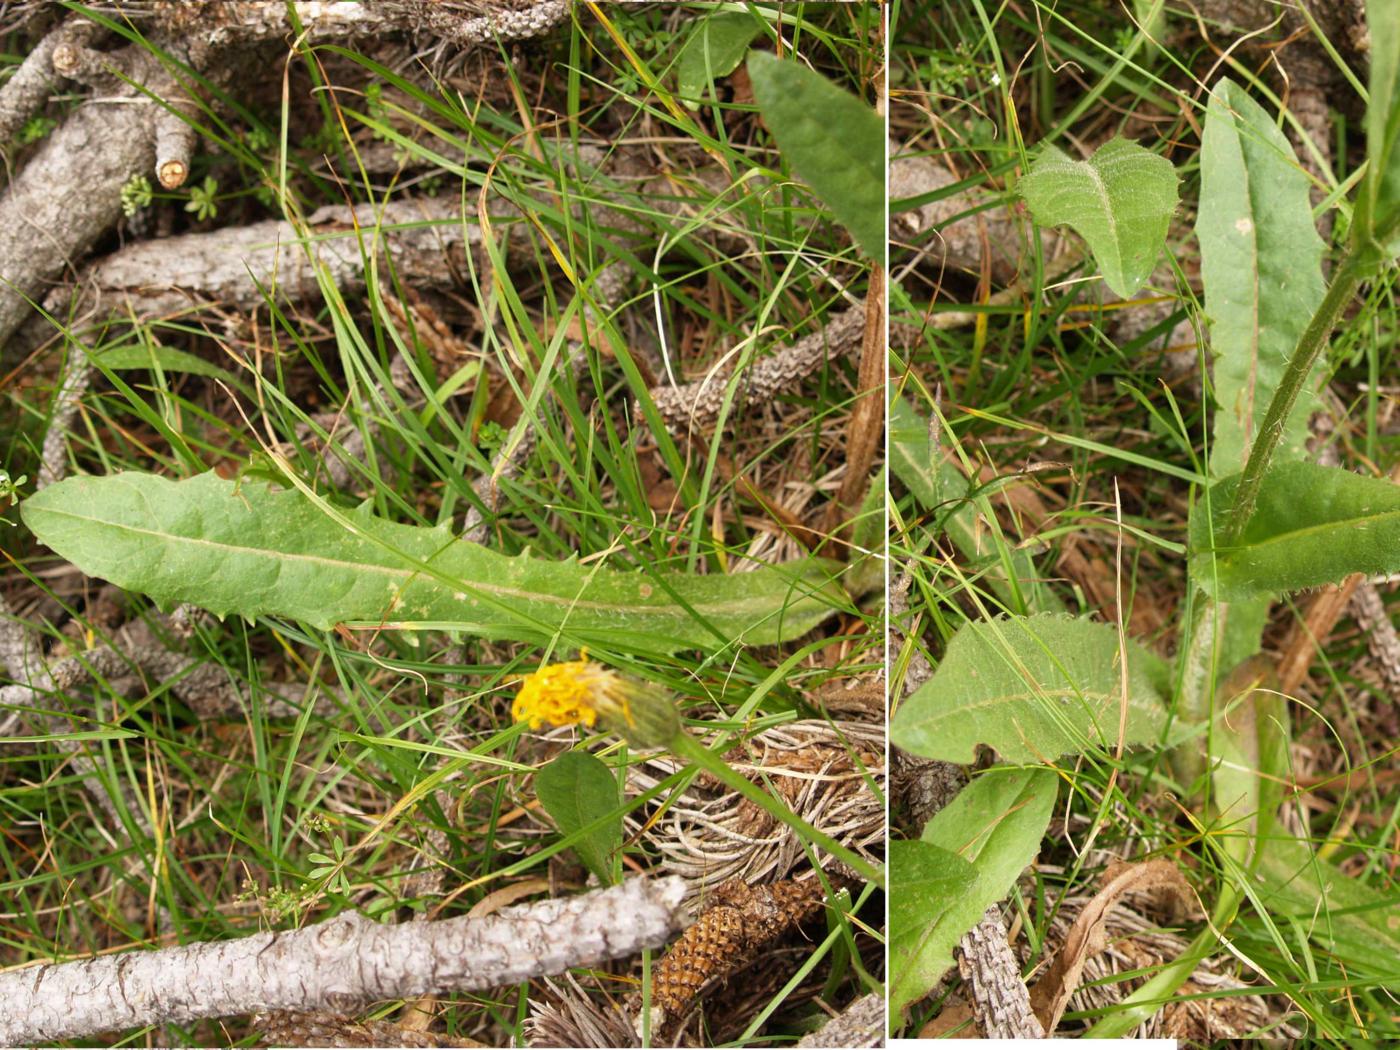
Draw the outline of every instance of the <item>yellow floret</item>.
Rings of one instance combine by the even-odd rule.
[[[599,716],[621,716],[625,723],[631,722],[624,681],[618,673],[587,659],[586,649],[577,660],[542,666],[523,680],[512,706],[512,715],[515,720],[528,722],[531,729],[538,729],[546,722],[554,726],[581,724],[589,728],[594,726]]]

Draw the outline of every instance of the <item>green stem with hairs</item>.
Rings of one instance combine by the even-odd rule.
[[[705,747],[686,730],[682,729],[667,744],[668,749],[679,758],[704,770],[762,809],[776,820],[790,827],[796,832],[822,848],[877,885],[884,886],[884,870],[817,829],[742,776],[719,756]]]
[[[1261,484],[1284,433],[1286,423],[1343,310],[1352,299],[1363,276],[1363,266],[1358,256],[1352,252],[1342,263],[1318,308],[1300,338],[1271,401],[1242,473],[1224,529],[1223,544],[1228,548],[1238,543],[1255,509]]]
[[[1338,268],[1324,298],[1301,336],[1272,399],[1241,476],[1223,535],[1224,546],[1230,547],[1238,543],[1255,508],[1262,481],[1282,437],[1287,420],[1338,320],[1363,280],[1391,256],[1384,248],[1400,229],[1400,209],[1369,233],[1358,228],[1352,247]]]

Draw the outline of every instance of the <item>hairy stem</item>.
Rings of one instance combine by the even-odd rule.
[[[1227,518],[1223,539],[1224,546],[1229,547],[1237,544],[1254,511],[1262,481],[1283,435],[1286,422],[1307,382],[1317,358],[1326,346],[1331,333],[1344,308],[1352,299],[1364,273],[1358,257],[1353,253],[1347,257],[1338,270],[1325,296],[1301,337],[1269,406],[1243,471]]]

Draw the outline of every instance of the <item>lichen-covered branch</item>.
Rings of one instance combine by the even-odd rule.
[[[375,1001],[499,986],[625,956],[663,943],[684,924],[682,879],[634,879],[610,889],[508,909],[487,917],[380,925],[351,912],[302,929],[150,951],[134,951],[76,962],[41,965],[0,974],[0,1045],[32,1044],[168,1022],[176,1023],[269,1010],[332,1010],[345,1013]]]
[[[885,999],[880,993],[870,993],[852,1003],[841,1013],[831,1019],[820,1029],[801,1038],[796,1046],[804,1048],[824,1047],[869,1048],[884,1046]]]
[[[959,971],[965,982],[973,1012],[987,1039],[1043,1039],[1046,1034],[1031,1007],[1030,997],[1017,960],[1009,945],[998,904],[989,907],[977,925],[962,938],[956,952]]]
[[[43,301],[48,282],[76,263],[121,216],[121,189],[130,178],[152,169],[158,144],[164,154],[158,176],[166,184],[187,174],[187,132],[160,118],[171,115],[136,85],[163,99],[175,93],[170,72],[135,45],[105,52],[88,49],[81,34],[64,28],[15,87],[12,80],[0,99],[0,119],[25,120],[48,76],[67,76],[100,86],[102,93],[70,114],[17,175],[0,199],[0,347],[30,313],[29,301]],[[406,0],[382,0],[377,4],[301,3],[293,5],[310,37],[372,35],[390,32],[433,33],[436,39],[458,47],[529,38],[547,31],[569,14],[566,0],[488,6]],[[145,23],[143,28],[158,46],[183,54],[192,68],[213,81],[226,79],[232,65],[246,68],[247,54],[235,57],[236,51],[258,41],[290,37],[287,4],[270,2],[176,4],[138,1],[96,7]]]

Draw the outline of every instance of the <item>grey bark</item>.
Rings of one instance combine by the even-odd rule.
[[[67,436],[82,396],[90,384],[91,368],[84,356],[73,352],[69,357],[66,371],[56,393],[49,424],[43,444],[36,488],[40,489],[63,479],[67,471],[66,448]]]
[[[234,311],[250,311],[264,306],[264,293],[275,289],[282,300],[297,301],[321,297],[318,266],[342,292],[361,292],[365,287],[363,241],[377,244],[406,282],[442,284],[445,276],[465,265],[465,246],[479,237],[479,228],[462,224],[460,202],[449,197],[396,200],[385,205],[327,206],[308,216],[306,241],[291,223],[275,220],[137,243],[96,261],[83,275],[88,305],[104,313],[116,312],[146,317],[188,309],[194,303],[208,301]]]
[[[964,936],[957,949],[959,971],[965,982],[973,1012],[987,1039],[1043,1039],[1047,1035],[1031,1007],[1028,990],[1021,976],[1019,964],[1009,945],[998,905],[990,906],[976,926]]]
[[[50,92],[62,79],[53,70],[51,65],[53,50],[63,36],[60,26],[49,32],[34,48],[0,89],[0,143],[8,142],[32,116],[40,110],[46,102]]]
[[[536,0],[524,3],[496,2],[464,3],[459,0],[376,0],[372,2],[300,2],[291,5],[309,38],[320,40],[363,36],[397,30],[428,34],[459,46],[529,39],[548,31],[569,15],[568,0]],[[293,31],[285,3],[263,0],[230,3],[226,0],[199,0],[184,5],[199,12],[193,25],[210,47],[259,39],[278,39]],[[189,18],[189,14],[168,14],[169,4],[136,1],[119,5],[124,14],[146,11],[172,29],[180,18]]]
[[[112,96],[88,102],[65,120],[14,180],[0,202],[0,347],[30,313],[26,298],[42,302],[45,284],[73,264],[119,220],[121,187],[133,176],[152,169],[156,147],[157,115],[166,111],[125,85],[111,88]],[[395,31],[449,32],[450,42],[460,46],[526,38],[547,31],[569,14],[566,0],[551,0],[525,5],[469,5],[380,0],[379,4],[301,3],[296,6],[313,36],[363,36]],[[177,4],[136,1],[119,5],[121,16],[145,20],[158,43],[186,54],[192,67],[219,81],[227,71],[218,69],[222,58],[248,42],[286,36],[290,28],[285,3]],[[107,70],[119,68],[162,98],[177,97],[170,76],[135,46],[109,52],[92,51],[79,44],[60,48],[63,62],[50,49],[47,63],[51,72],[58,66],[101,85],[115,84]],[[167,148],[178,153],[180,132],[168,126]],[[15,95],[17,114],[29,106],[30,88]],[[42,55],[20,86],[41,78]]]
[[[121,216],[121,188],[129,178],[148,169],[152,161],[151,105],[124,98],[121,103],[87,102],[65,120],[43,144],[33,159],[18,173],[0,202],[0,346],[6,341],[31,310],[27,298],[43,301],[44,284],[78,261]]]
[[[508,909],[489,917],[379,925],[353,912],[298,930],[41,966],[0,974],[0,1045],[22,1045],[149,1025],[272,1010],[330,1010],[346,1014],[375,1001],[499,986],[629,955],[664,942],[684,924],[682,879],[636,879],[605,890]]]
[[[883,996],[877,993],[871,993],[853,1002],[841,1013],[830,1020],[820,1029],[803,1037],[798,1043],[798,1047],[835,1047],[870,1048],[882,1046],[884,1041],[885,1001]]]
[[[775,396],[812,374],[826,362],[841,357],[862,344],[865,312],[862,304],[833,315],[824,328],[806,336],[775,354],[759,361],[748,370],[739,392],[740,399],[760,403]],[[714,422],[724,402],[729,374],[717,374],[698,381],[674,387],[658,387],[651,391],[655,405],[667,426],[675,431],[698,430]],[[641,407],[637,405],[634,412],[641,419]]]

